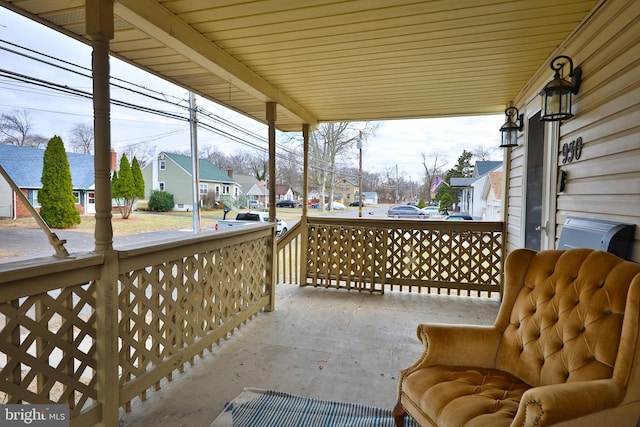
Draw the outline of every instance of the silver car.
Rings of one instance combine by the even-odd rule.
[[[428,218],[429,214],[423,210],[411,205],[397,205],[390,208],[387,213],[387,216],[395,218],[410,218],[421,219]]]

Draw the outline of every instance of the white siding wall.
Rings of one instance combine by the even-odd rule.
[[[556,240],[560,236],[562,224],[567,216],[587,217],[639,224],[636,230],[633,259],[640,262],[640,244],[637,237],[640,231],[640,0],[610,0],[603,3],[591,17],[561,45],[528,83],[514,103],[526,115],[525,106],[553,76],[548,62],[558,54],[569,55],[577,66],[582,66],[583,80],[579,93],[574,99],[574,117],[560,124],[559,147],[581,137],[584,144],[580,160],[562,164],[562,152],[558,153],[558,167],[567,173],[566,190],[556,196]],[[520,229],[522,214],[524,159],[524,147],[513,149],[509,160],[508,205],[508,251],[521,246],[522,238]]]
[[[4,178],[0,174],[0,218],[9,218],[13,217],[13,193],[9,185]]]

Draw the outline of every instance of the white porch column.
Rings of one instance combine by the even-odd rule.
[[[303,183],[302,194],[303,200],[302,213],[302,217],[306,218],[307,214],[308,204],[308,189],[309,149],[309,124],[305,123],[302,127],[303,145]]]
[[[266,117],[268,125],[268,135],[269,175],[268,189],[269,187],[269,221],[275,221],[276,213],[276,157],[275,136],[276,110],[277,103],[273,102],[266,102]]]
[[[94,112],[94,150],[96,219],[95,232],[95,251],[102,253],[112,249],[113,235],[111,220],[112,216],[111,212],[112,204],[110,173],[111,165],[110,128],[109,49],[109,41],[113,39],[114,29],[113,0],[86,0],[87,31],[92,41],[93,104]]]
[[[95,234],[95,252],[105,254],[100,278],[96,281],[96,356],[97,400],[101,407],[101,415],[100,426],[117,426],[119,421],[118,348],[118,323],[117,319],[118,305],[117,285],[118,279],[118,254],[113,249],[112,215],[110,170],[111,166],[110,134],[109,43],[114,34],[114,22],[113,0],[85,0],[87,32],[91,38],[93,47],[92,58],[94,125],[94,152],[96,217]]]

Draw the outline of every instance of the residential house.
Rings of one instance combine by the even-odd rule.
[[[244,203],[243,206],[248,208],[253,207],[266,207],[268,202],[268,190],[264,181],[258,181],[255,177],[248,175],[242,175],[238,174],[233,177],[240,187],[240,196]]]
[[[483,187],[481,192],[484,209],[482,213],[482,219],[490,221],[502,221],[502,166],[497,169],[490,172],[485,176]]]
[[[38,192],[42,187],[41,181],[44,155],[45,150],[37,148],[0,144],[0,164],[34,207],[39,211]],[[73,193],[76,198],[76,206],[81,215],[95,213],[94,168],[94,155],[67,153],[68,162],[72,178]],[[18,219],[32,216],[27,208],[16,194],[1,174],[0,176],[0,217]],[[112,163],[114,158],[115,152],[112,152]]]
[[[173,195],[175,204],[174,210],[181,211],[189,211],[193,209],[193,201],[192,190],[193,186],[192,169],[192,159],[188,156],[165,152],[160,152],[153,161],[143,167],[142,172],[145,183],[145,197],[149,198],[153,190],[165,191]],[[199,159],[199,201],[205,205],[218,206],[223,202],[226,206],[237,207],[240,202],[240,186],[226,173],[205,159]]]
[[[287,185],[276,185],[276,201],[285,200],[296,200],[296,194],[293,189],[293,188]],[[268,196],[268,188],[267,190],[267,198]]]
[[[473,172],[471,177],[459,178],[451,178],[450,187],[459,190],[457,210],[461,212],[466,212],[475,218],[482,218],[485,207],[482,198],[482,191],[487,174],[491,171],[502,166],[502,161],[477,161],[474,166]]]
[[[363,203],[366,205],[378,204],[378,193],[376,192],[363,192]]]
[[[346,178],[339,178],[334,184],[334,200],[342,203],[346,205],[352,202],[357,200],[358,193],[359,187],[358,183]]]

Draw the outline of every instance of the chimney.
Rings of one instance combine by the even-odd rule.
[[[113,149],[110,150],[111,158],[111,171],[116,171],[117,169],[117,155],[115,150]]]
[[[227,171],[227,175],[231,178],[233,178],[233,169],[229,168],[227,168],[226,173]]]

